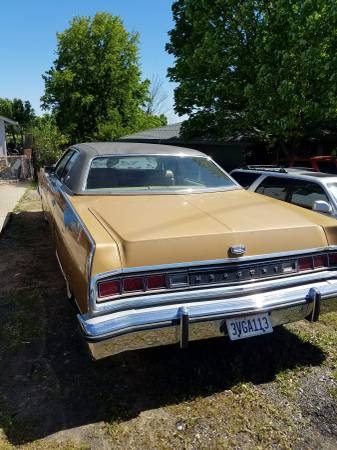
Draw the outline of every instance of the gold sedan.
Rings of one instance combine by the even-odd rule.
[[[275,326],[302,319],[317,320],[320,313],[337,309],[337,227],[336,220],[244,190],[209,157],[195,150],[169,146],[128,143],[89,143],[75,145],[66,152],[55,166],[46,168],[39,173],[39,189],[45,214],[50,224],[55,243],[57,257],[66,281],[69,295],[77,304],[79,325],[93,357],[97,359],[125,351],[178,342],[184,348],[193,340],[225,335],[233,340],[271,333]]]

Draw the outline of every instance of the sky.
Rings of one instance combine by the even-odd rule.
[[[130,32],[137,31],[140,35],[139,52],[142,77],[150,79],[157,77],[163,81],[163,92],[167,93],[168,97],[163,111],[168,118],[169,123],[174,123],[181,120],[174,112],[173,92],[175,85],[166,78],[167,68],[173,65],[173,57],[165,51],[165,45],[168,40],[168,31],[174,27],[171,10],[172,0],[14,0],[8,1],[0,0],[0,97],[11,98],[17,97],[31,102],[37,114],[41,114],[40,103],[40,98],[44,90],[44,84],[41,75],[50,68],[56,57],[56,32],[60,32],[69,26],[69,21],[75,16],[93,16],[96,12],[103,11],[120,16],[126,29]]]

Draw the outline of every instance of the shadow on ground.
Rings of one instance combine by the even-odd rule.
[[[76,321],[72,308],[67,303],[62,275],[57,266],[49,229],[44,223],[40,212],[21,212],[13,217],[10,224],[0,240],[0,275],[3,285],[0,297],[0,365],[6,369],[0,371],[0,424],[12,444],[30,442],[61,430],[102,421],[125,420],[135,417],[142,411],[176,403],[228,389],[239,382],[263,383],[274,379],[276,373],[299,366],[320,365],[324,359],[324,355],[320,349],[302,340],[284,328],[276,329],[273,335],[236,342],[229,342],[224,338],[194,343],[186,350],[181,350],[174,346],[140,351],[117,356],[93,363],[83,350],[81,339],[77,332]]]

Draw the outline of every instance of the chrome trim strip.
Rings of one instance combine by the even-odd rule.
[[[235,190],[243,190],[243,188],[239,186],[235,185],[222,188],[213,188],[195,189],[191,190],[185,189],[178,189],[170,191],[164,191],[152,189],[135,191],[121,190],[117,191],[110,189],[102,190],[87,190],[75,195],[90,196],[133,196],[156,195],[190,195],[211,193],[220,192],[225,192]]]
[[[260,294],[264,292],[273,292],[279,289],[288,289],[323,281],[337,279],[337,270],[325,270],[327,271],[312,272],[304,274],[294,274],[294,276],[286,276],[278,278],[248,282],[245,281],[227,286],[216,286],[182,290],[170,291],[170,290],[129,297],[120,298],[108,302],[100,303],[95,302],[94,307],[88,314],[93,317],[128,310],[132,310],[163,305],[171,305],[178,302],[182,302],[188,306],[190,302],[203,301],[207,302],[219,299],[238,297],[246,295],[251,295]]]

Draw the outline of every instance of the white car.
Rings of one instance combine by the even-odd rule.
[[[330,174],[298,169],[256,166],[248,166],[244,168],[234,169],[230,174],[239,184],[248,190],[265,195],[322,213],[330,215],[337,218],[337,177]]]

